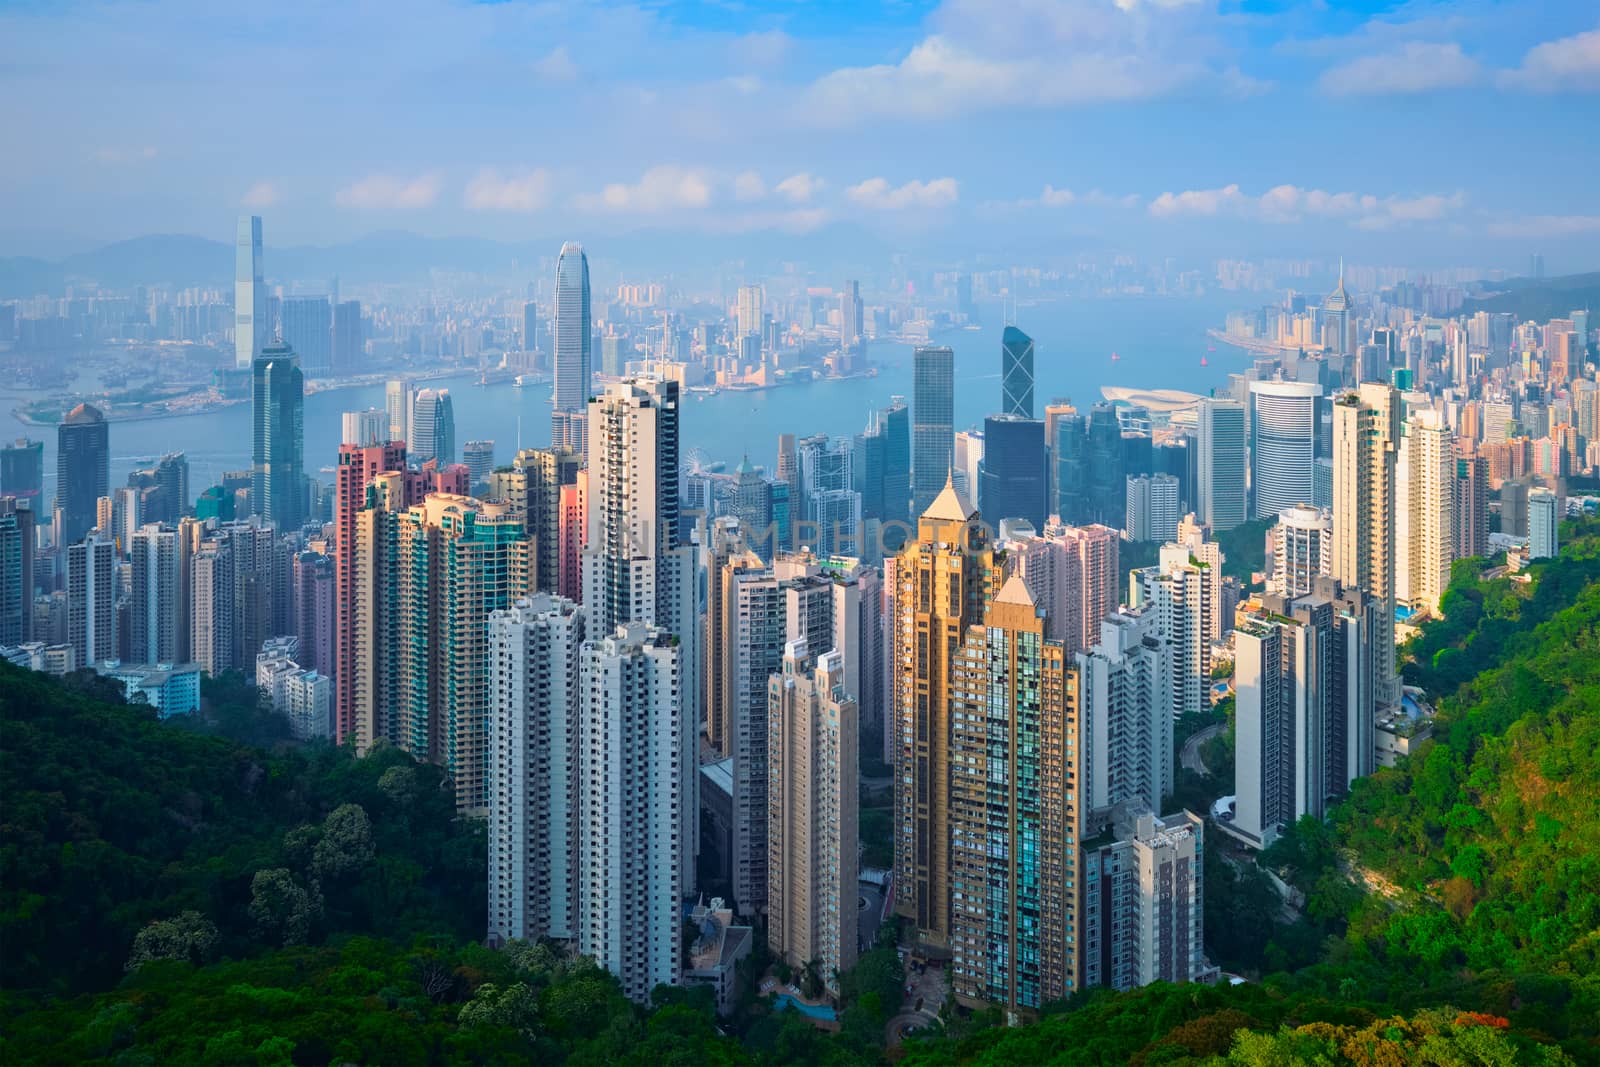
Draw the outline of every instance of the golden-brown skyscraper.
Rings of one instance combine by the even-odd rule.
[[[1067,996],[1076,990],[1077,896],[1076,860],[1079,845],[1077,673],[1069,668],[1063,644],[1045,638],[1044,618],[1022,578],[1012,575],[988,606],[984,624],[970,627],[951,667],[951,938],[954,992],[967,1005],[995,1004],[1014,1016]]]
[[[949,950],[951,893],[949,800],[950,796],[950,670],[969,627],[982,622],[985,603],[995,583],[994,558],[977,513],[948,480],[919,520],[917,539],[902,550],[895,567],[897,617],[892,621],[897,729],[895,872],[896,911],[915,921],[919,943],[940,954]]]

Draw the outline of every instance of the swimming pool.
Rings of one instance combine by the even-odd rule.
[[[830,1022],[837,1021],[837,1013],[833,1007],[826,1005],[809,1005],[799,1000],[790,993],[778,993],[777,998],[779,1008],[793,1008],[809,1018]]]

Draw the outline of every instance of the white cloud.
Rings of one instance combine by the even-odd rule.
[[[809,202],[823,186],[823,181],[808,172],[802,172],[790,176],[777,184],[774,191],[779,195],[796,204]]]
[[[540,80],[549,83],[565,83],[575,81],[579,73],[577,66],[571,58],[565,44],[555,48],[532,64],[533,71]]]
[[[337,206],[363,210],[414,210],[430,207],[437,198],[441,185],[439,175],[430,173],[409,179],[388,175],[373,175],[340,189],[335,196]]]
[[[247,190],[241,199],[242,206],[254,209],[268,208],[278,203],[281,198],[281,192],[275,182],[268,180],[263,180],[255,183]]]
[[[1276,186],[1257,196],[1245,193],[1237,183],[1218,188],[1163,193],[1149,203],[1149,213],[1156,218],[1168,219],[1188,216],[1213,217],[1224,215],[1273,224],[1296,223],[1308,217],[1343,220],[1358,228],[1370,230],[1386,229],[1411,223],[1439,221],[1460,210],[1467,201],[1464,193],[1380,197],[1376,195],[1308,189],[1289,184]]]
[[[945,0],[929,18],[929,31],[896,61],[834,70],[813,82],[801,100],[806,117],[822,123],[842,124],[882,117],[937,119],[994,108],[1055,108],[1102,101],[1138,100],[1166,94],[1184,86],[1204,85],[1212,91],[1236,94],[1260,91],[1261,84],[1222,63],[1222,31],[1214,4],[1203,0],[1022,0],[1000,6],[986,0]]]
[[[737,200],[745,201],[758,200],[766,196],[766,189],[765,184],[759,173],[752,171],[745,171],[736,176],[733,183],[734,195]]]
[[[1324,92],[1334,95],[1379,95],[1416,93],[1467,86],[1479,81],[1483,71],[1478,62],[1463,53],[1459,44],[1412,41],[1390,51],[1360,57],[1326,70],[1319,79],[1319,86]]]
[[[1204,190],[1191,190],[1178,193],[1164,192],[1149,204],[1149,213],[1159,218],[1164,218],[1187,215],[1214,216],[1225,210],[1236,210],[1245,199],[1236,183],[1220,188]]]
[[[1592,234],[1600,235],[1600,215],[1534,215],[1493,222],[1487,228],[1489,233],[1495,236],[1522,239],[1554,239]]]
[[[600,213],[653,214],[676,210],[704,208],[710,204],[712,197],[712,180],[705,172],[673,165],[659,165],[646,171],[636,184],[613,183],[606,185],[599,193],[578,195],[576,203],[581,210]]]
[[[820,78],[807,92],[806,103],[814,118],[836,122],[879,116],[925,118],[944,118],[961,113],[1002,106],[1051,107],[1094,101],[1139,99],[1161,94],[1198,73],[1194,66],[1180,62],[1166,64],[1135,54],[1080,52],[1053,58],[987,57],[937,35],[922,40],[899,64],[840,69]]]
[[[1600,90],[1600,28],[1538,45],[1529,50],[1519,68],[1501,72],[1499,82],[1503,86],[1541,92],[1552,92],[1574,90]]]
[[[897,210],[909,208],[936,208],[953,204],[958,198],[958,183],[954,178],[946,177],[927,181],[913,180],[895,188],[883,177],[873,177],[849,188],[846,195],[854,202],[872,210]]]
[[[1050,185],[1046,184],[1039,198],[1040,205],[1050,207],[1064,207],[1072,204],[1079,198],[1069,189],[1057,189]]]
[[[786,61],[792,42],[791,38],[781,30],[747,33],[733,38],[730,44],[730,54],[733,64],[742,69],[770,70],[780,66]]]
[[[539,211],[548,205],[551,181],[548,170],[540,168],[504,175],[494,168],[484,168],[479,171],[467,185],[464,194],[464,205],[473,210],[529,213]]]
[[[723,85],[742,95],[752,95],[760,91],[762,84],[761,79],[753,75],[737,75],[724,79]]]

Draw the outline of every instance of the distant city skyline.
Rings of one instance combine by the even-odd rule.
[[[198,18],[190,0],[146,4],[26,5],[0,12],[0,34],[31,61],[0,71],[0,89],[30,107],[6,119],[6,141],[21,148],[0,183],[14,220],[0,228],[0,254],[56,255],[145,233],[213,233],[237,214],[271,214],[283,241],[315,245],[398,228],[428,234],[550,239],[564,229],[598,236],[659,229],[710,234],[809,234],[840,223],[919,245],[1042,237],[1175,253],[1222,242],[1257,253],[1315,240],[1359,254],[1408,248],[1425,255],[1546,256],[1553,272],[1580,259],[1600,231],[1589,183],[1600,147],[1580,133],[1600,91],[1600,33],[1592,7],[1574,0],[1535,5],[1423,2],[1387,9],[1132,0],[1064,0],[998,11],[966,0],[872,8],[481,4],[416,0],[399,19],[308,5],[236,26],[227,18]],[[1541,148],[1538,169],[1470,165],[1510,133]],[[279,70],[283,77],[236,80],[239,70]],[[529,138],[505,139],[509,126],[528,126]]]

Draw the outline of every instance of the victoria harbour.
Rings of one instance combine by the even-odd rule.
[[[1037,391],[1042,400],[1064,396],[1082,408],[1101,399],[1101,387],[1173,388],[1204,394],[1250,364],[1247,352],[1225,344],[1210,354],[1207,334],[1238,301],[1237,294],[1215,293],[1202,297],[1126,297],[1023,304],[1014,320],[1037,339]],[[710,395],[693,391],[685,401],[683,440],[685,452],[731,468],[747,453],[753,463],[771,468],[780,432],[847,434],[861,431],[872,411],[911,393],[911,345],[877,343],[869,348],[876,375],[837,379],[826,378],[756,390],[726,390]],[[111,425],[111,477],[118,483],[155,456],[184,451],[197,480],[212,485],[226,471],[249,468],[248,404],[179,417],[114,421]],[[517,388],[508,381],[479,386],[470,373],[419,383],[449,389],[455,405],[459,440],[493,440],[497,462],[508,463],[517,449],[549,446],[550,383]],[[1000,392],[999,376],[994,370],[1008,308],[995,304],[983,307],[981,327],[943,332],[928,343],[952,346],[956,359],[955,426],[979,426]],[[305,401],[305,452],[308,474],[331,466],[338,451],[342,412],[384,407],[382,384],[315,391]],[[39,437],[41,427],[20,422],[13,411],[26,397],[1,394],[0,438]],[[54,477],[53,434],[45,433],[47,483]]]

